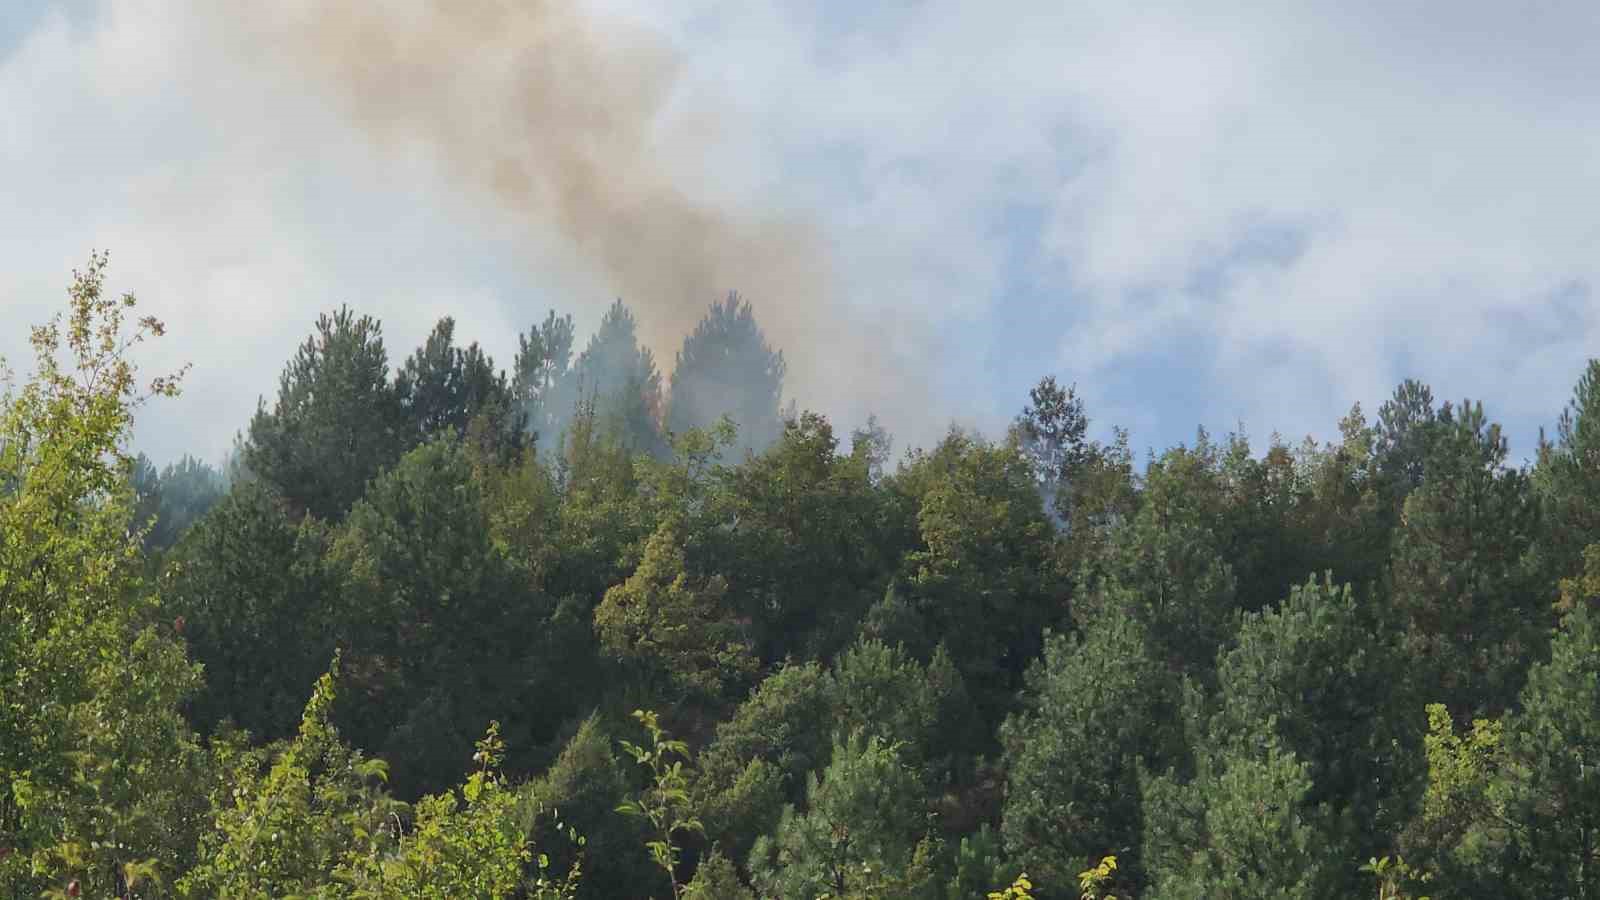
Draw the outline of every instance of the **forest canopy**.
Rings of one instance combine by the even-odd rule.
[[[532,316],[508,371],[443,318],[419,348],[389,348],[376,316],[343,307],[317,319],[219,467],[189,456],[160,468],[130,446],[134,416],[206,372],[140,373],[140,350],[167,329],[105,289],[107,257],[95,254],[74,278],[62,313],[32,330],[34,365],[0,395],[0,890],[14,897],[1057,898],[1600,897],[1600,361],[1590,362],[1530,463],[1511,464],[1506,438],[1480,402],[1437,401],[1430,386],[1406,380],[1371,418],[1355,404],[1330,443],[1198,434],[1137,464],[1126,431],[1096,441],[1076,388],[1043,376],[1002,436],[960,430],[891,458],[892,439],[874,419],[848,434],[783,397],[785,358],[759,327],[759,298],[713,301],[666,373],[639,341],[635,313],[619,299],[580,352],[570,315]]]

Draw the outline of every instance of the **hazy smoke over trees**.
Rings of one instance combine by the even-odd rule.
[[[658,455],[666,449],[659,430],[663,404],[661,377],[651,351],[637,343],[637,320],[624,303],[618,299],[608,310],[575,367],[576,394],[593,405],[598,419],[615,433],[630,449]]]
[[[295,4],[233,8],[216,20],[220,35],[255,65],[292,70],[314,94],[325,95],[386,154],[421,151],[436,158],[447,175],[526,221],[534,232],[553,228],[608,288],[639,309],[639,340],[658,359],[668,359],[703,311],[708,300],[736,288],[752,299],[773,343],[791,351],[790,383],[801,404],[845,402],[851,415],[890,405],[921,385],[885,356],[883,328],[842,299],[823,234],[806,218],[754,208],[728,210],[686,185],[683,173],[701,166],[725,119],[708,99],[675,93],[678,58],[664,37],[634,25],[581,11],[581,3],[396,0],[361,4]]]
[[[706,427],[726,413],[739,427],[739,446],[760,452],[777,439],[781,430],[779,410],[786,367],[785,356],[768,345],[748,303],[742,303],[737,294],[730,294],[724,302],[713,304],[704,319],[684,341],[671,378],[671,401],[667,422],[669,431],[681,432],[694,427]]]

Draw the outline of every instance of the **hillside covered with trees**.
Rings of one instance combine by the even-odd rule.
[[[139,374],[139,345],[165,329],[104,289],[105,256],[75,276],[63,315],[33,330],[34,366],[8,383],[0,414],[0,887],[4,897],[1067,898],[1600,898],[1600,362],[1591,363],[1531,464],[1517,466],[1488,411],[1408,380],[1371,416],[1354,406],[1330,444],[1208,436],[1137,459],[1125,432],[1097,442],[1075,391],[1044,377],[1001,437],[962,432],[898,455],[875,420],[844,434],[823,417],[784,404],[784,359],[737,296],[712,304],[668,371],[638,342],[635,315],[619,300],[581,350],[571,317],[551,312],[523,334],[505,370],[445,319],[413,353],[386,346],[379,320],[344,308],[317,320],[220,468],[190,458],[159,469],[129,447],[133,416],[207,373]]]

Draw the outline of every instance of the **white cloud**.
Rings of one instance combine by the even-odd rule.
[[[1006,270],[1017,242],[1037,244],[1032,281],[1057,285],[1060,356],[1036,364],[1077,380],[1103,420],[1146,422],[1147,398],[1097,389],[1116,371],[1155,365],[1148,348],[1200,333],[1183,377],[1209,380],[1208,401],[1148,440],[1180,439],[1206,424],[1327,434],[1352,400],[1374,406],[1402,376],[1429,378],[1440,395],[1484,397],[1492,413],[1519,422],[1552,421],[1598,334],[1587,291],[1600,276],[1600,166],[1599,8],[1591,4],[1327,4],[917,3],[863,11],[776,2],[593,0],[602,13],[661,30],[681,52],[685,68],[666,126],[697,134],[705,157],[673,160],[683,186],[730,206],[754,202],[811,211],[836,249],[840,291],[909,353],[938,351],[922,372],[953,400],[935,411],[879,410],[914,442],[928,439],[946,415],[998,424],[1022,397],[974,395],[986,343],[1011,338],[986,323],[1014,275]],[[509,364],[510,333],[555,304],[592,318],[605,296],[559,242],[459,196],[422,156],[376,154],[319,99],[210,49],[180,0],[113,0],[90,31],[50,21],[0,66],[0,165],[18,181],[17,200],[0,218],[0,299],[31,322],[90,245],[114,248],[114,275],[176,321],[172,353],[197,362],[190,395],[163,423],[204,417],[202,448],[218,453],[318,311],[345,299],[384,316],[397,358],[446,310]],[[1043,208],[1047,226],[1036,235],[1001,229],[1008,209]],[[1290,235],[1283,248],[1254,252],[1262,233]],[[833,397],[817,404],[850,418],[864,411]],[[1575,313],[1552,312],[1559,291]]]

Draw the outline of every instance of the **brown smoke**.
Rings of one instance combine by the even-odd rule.
[[[230,9],[223,31],[241,39],[241,52],[269,66],[294,69],[385,150],[421,146],[436,157],[453,179],[541,227],[556,227],[584,262],[639,313],[641,337],[668,369],[679,343],[712,302],[734,288],[754,302],[758,320],[789,361],[789,394],[812,406],[853,394],[852,413],[901,393],[882,345],[883,329],[864,323],[834,298],[834,271],[821,229],[804,219],[720,208],[684,190],[673,168],[701,160],[715,133],[658,127],[674,91],[680,59],[659,34],[582,12],[573,0],[413,0],[409,2],[351,2],[255,4]],[[709,101],[688,112],[694,123],[725,121]]]

